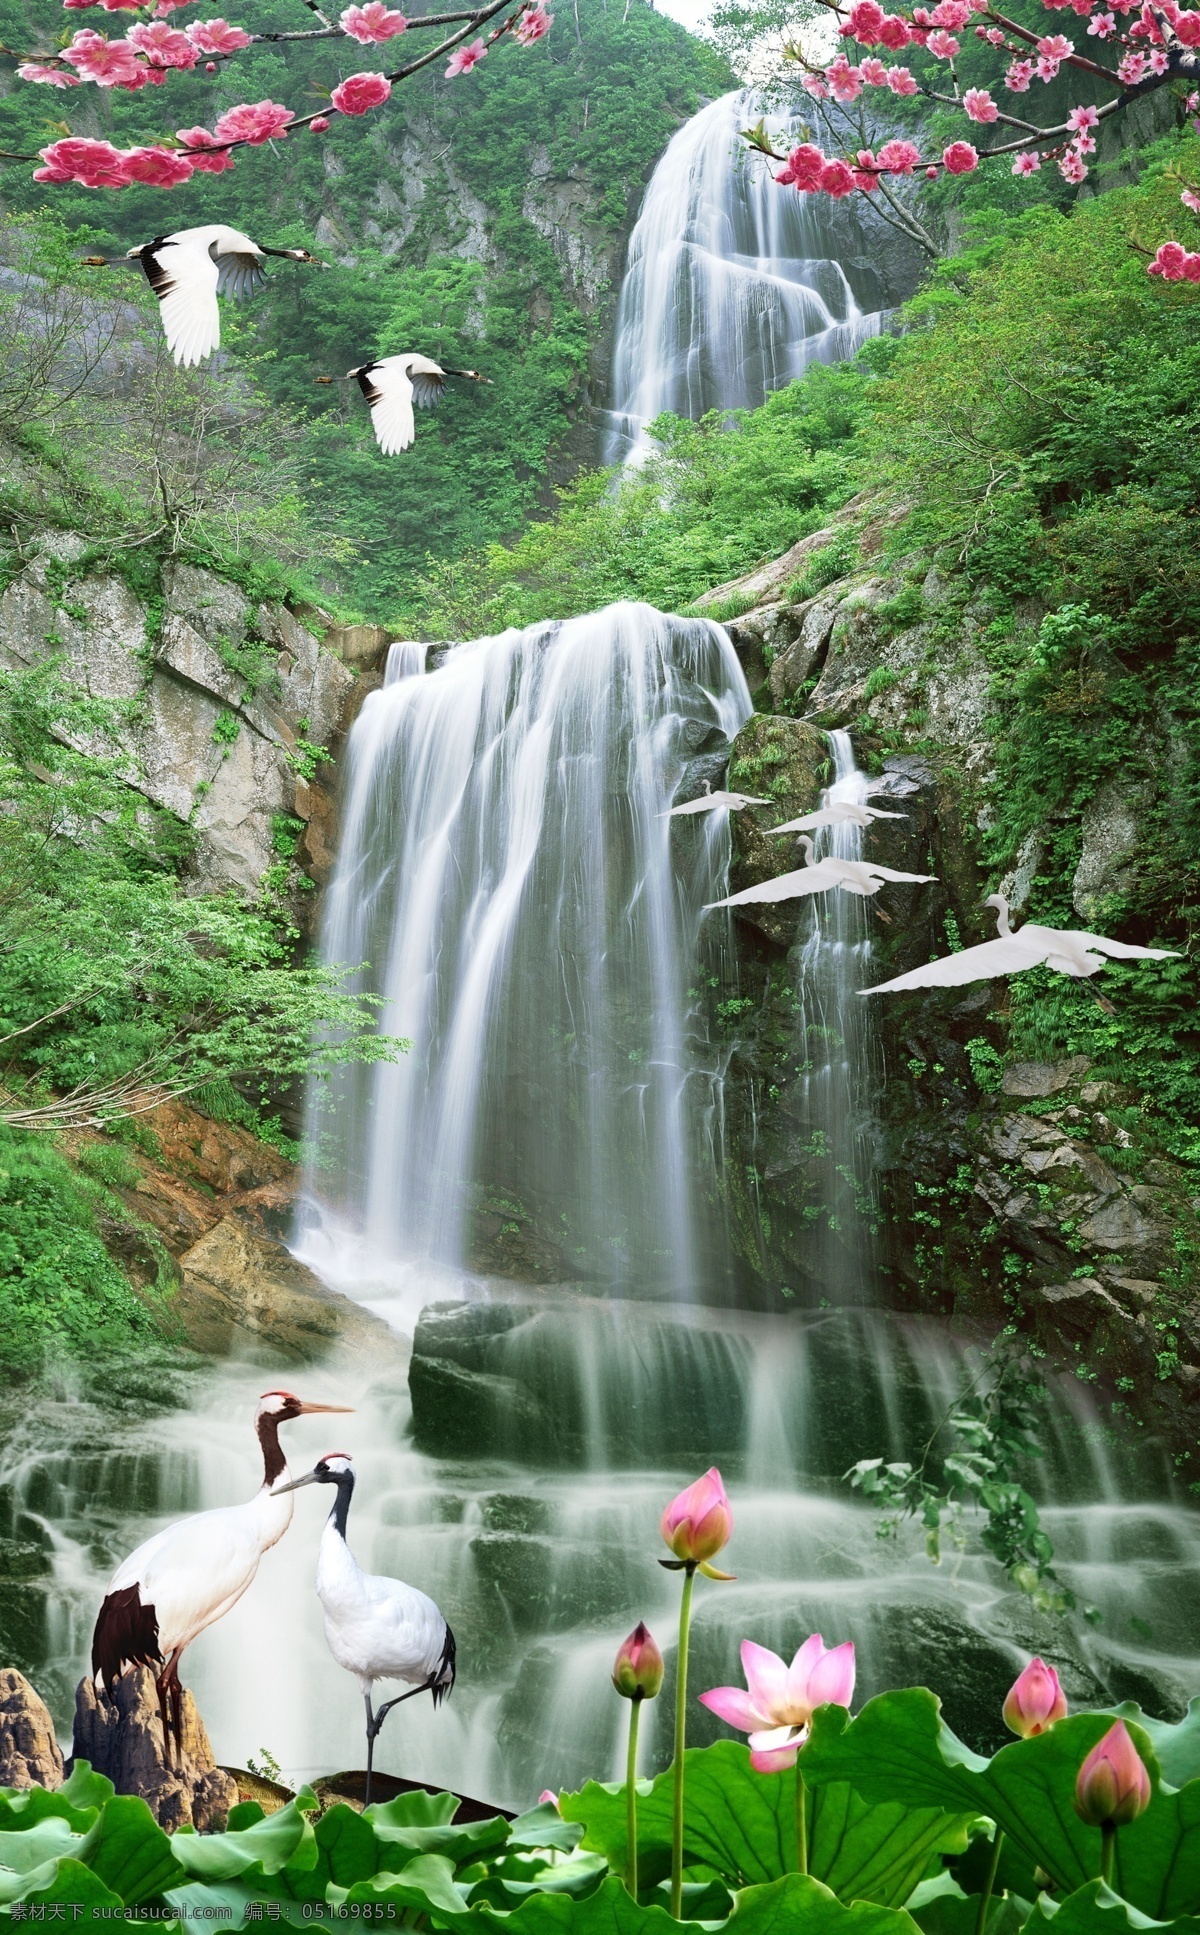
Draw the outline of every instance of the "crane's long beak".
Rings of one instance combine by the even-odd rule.
[[[301,1414],[335,1413],[354,1414],[355,1407],[327,1403],[300,1401],[297,1408]]]
[[[466,378],[480,382],[489,386],[494,386],[494,380],[488,378],[477,371],[468,369],[444,369],[443,374],[447,376],[454,376]]]
[[[273,1487],[271,1495],[276,1496],[295,1491],[318,1481],[317,1472],[314,1470],[286,1484]]]

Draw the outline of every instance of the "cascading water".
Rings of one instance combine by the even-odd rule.
[[[312,1187],[323,1207],[304,1254],[343,1280],[417,1260],[460,1271],[469,1262],[477,1212],[538,1224],[543,1272],[682,1298],[721,1291],[727,1269],[723,1239],[697,1184],[714,1173],[720,1070],[693,1017],[702,907],[718,895],[729,853],[724,819],[708,815],[674,839],[667,812],[690,757],[726,745],[751,708],[744,678],[724,631],[707,621],[667,618],[643,606],[617,606],[595,616],[461,645],[428,677],[400,676],[398,656],[354,727],[341,859],[330,897],[324,950],[332,961],[373,964],[362,978],[387,999],[386,1027],[412,1044],[393,1064],[349,1071],[317,1099],[312,1133],[326,1155]]]
[[[762,112],[752,93],[737,90],[707,105],[675,135],[654,172],[632,237],[619,301],[603,460],[611,465],[636,457],[646,448],[645,426],[664,411],[695,419],[709,410],[756,406],[812,363],[843,360],[880,327],[880,314],[861,311],[837,254],[826,198],[781,190],[763,158],[748,154],[738,132]],[[791,117],[766,117],[777,146],[799,139]]]

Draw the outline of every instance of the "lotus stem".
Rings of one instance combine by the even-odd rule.
[[[796,1768],[796,1823],[797,1845],[797,1872],[806,1877],[809,1871],[808,1858],[807,1795],[806,1784],[798,1762]]]
[[[684,1752],[685,1748],[688,1654],[691,1608],[696,1566],[694,1562],[687,1562],[685,1569],[680,1612],[678,1648],[674,1745],[674,1776],[671,1902],[670,1912],[675,1919],[681,1919],[682,1901],[684,1811]]]
[[[626,1887],[635,1903],[638,1895],[637,1793],[636,1789],[638,1744],[641,1700],[635,1697],[630,1703],[626,1788],[627,1860],[626,1869]]]
[[[1106,1820],[1101,1826],[1102,1839],[1100,1877],[1105,1883],[1112,1886],[1117,1830],[1115,1824]]]
[[[998,1872],[1000,1857],[1004,1840],[1004,1831],[997,1826],[994,1837],[992,1856],[978,1910],[975,1928],[975,1935],[986,1935],[986,1923]]]

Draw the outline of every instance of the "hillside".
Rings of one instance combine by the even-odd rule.
[[[349,539],[358,557],[324,573],[328,587],[375,614],[394,605],[411,567],[517,529],[552,481],[595,457],[588,417],[606,382],[612,303],[629,229],[645,182],[670,135],[701,101],[733,84],[721,58],[647,5],[585,0],[562,10],[552,34],[530,49],[503,44],[474,74],[452,85],[434,68],[412,77],[378,118],[241,152],[235,170],[171,192],[54,190],[53,214],[70,228],[85,224],[110,253],[167,229],[221,217],[276,245],[311,244],[340,270],[335,278],[279,264],[271,288],[227,335],[235,358],[251,362],[275,410],[298,420],[297,468],[325,526]],[[308,110],[340,76],[327,49],[281,51],[256,46],[213,77],[172,73],[146,96],[89,91],[68,103],[74,130],[136,143],[174,125],[208,124],[232,102],[270,97]],[[314,389],[313,379],[402,346],[485,369],[497,387],[450,399],[399,470],[380,462],[356,396]],[[47,111],[63,112],[63,98],[7,81],[0,107],[0,148],[30,151],[49,139]],[[1,0],[0,41],[16,50],[46,50],[63,36],[63,12],[54,0]],[[261,31],[302,28],[312,20],[301,0],[260,0],[253,25]],[[9,211],[33,210],[46,200],[24,165],[0,173],[0,195]],[[361,67],[386,66],[385,49],[361,49]]]

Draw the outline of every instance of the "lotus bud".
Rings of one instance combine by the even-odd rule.
[[[635,1629],[621,1645],[613,1668],[612,1679],[615,1688],[621,1697],[635,1701],[657,1697],[665,1674],[662,1654],[643,1621]]]
[[[680,1564],[704,1565],[719,1553],[729,1540],[733,1527],[732,1511],[718,1469],[711,1469],[675,1498],[664,1511],[661,1522],[662,1536]]]
[[[1118,1720],[1085,1759],[1077,1777],[1074,1801],[1076,1812],[1088,1825],[1113,1829],[1127,1825],[1138,1818],[1151,1801],[1151,1784],[1149,1774],[1124,1723]]]
[[[539,1794],[538,1801],[539,1805],[549,1804],[558,1809],[559,1803],[559,1798],[557,1793],[553,1790],[545,1789]]]
[[[1003,1717],[1008,1728],[1022,1739],[1042,1734],[1058,1721],[1066,1717],[1068,1709],[1056,1670],[1035,1656],[1021,1672],[1004,1702]]]

